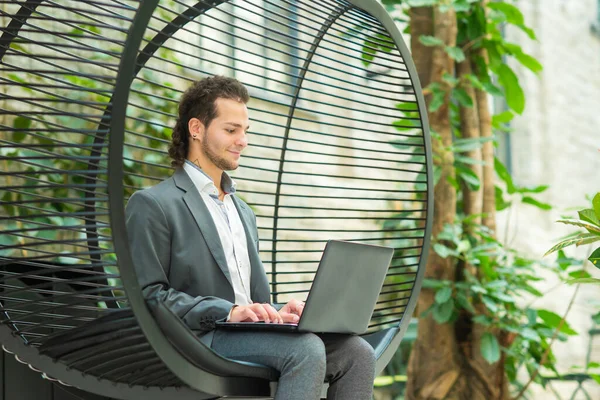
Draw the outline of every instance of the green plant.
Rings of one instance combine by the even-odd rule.
[[[506,125],[526,107],[525,95],[514,68],[523,67],[537,74],[543,69],[537,60],[524,52],[518,43],[509,42],[502,32],[507,26],[519,29],[534,41],[536,36],[517,6],[508,2],[479,0],[380,0],[398,21],[408,21],[405,32],[411,35],[411,50],[426,97],[433,147],[435,193],[434,226],[424,288],[419,301],[419,333],[409,368],[413,373],[408,378],[408,397],[412,399],[428,399],[432,387],[437,387],[435,397],[506,399],[510,397],[508,382],[516,383],[518,369],[524,367],[535,381],[541,383],[538,372],[542,368],[555,370],[556,361],[549,344],[555,339],[564,340],[577,334],[562,317],[550,311],[533,307],[533,301],[545,294],[539,290],[537,268],[552,270],[563,282],[584,273],[581,261],[566,258],[562,252],[554,262],[535,260],[512,249],[496,237],[496,211],[508,210],[518,202],[548,211],[553,207],[538,198],[549,186],[521,187],[514,182],[507,167],[494,154],[497,133],[511,131]],[[508,108],[490,116],[489,96],[499,98]],[[372,47],[363,60],[366,66],[386,50]],[[405,135],[417,129],[404,121],[393,124]],[[415,118],[420,112],[397,104],[404,117]]]
[[[579,246],[591,244],[600,241],[600,191],[592,198],[592,208],[583,209],[578,211],[579,219],[560,219],[556,222],[579,227],[585,229],[585,231],[576,232],[558,243],[546,252],[545,256],[555,252],[574,245]],[[594,278],[587,274],[587,276],[575,277],[568,282],[570,283],[585,283],[600,284],[600,279]],[[592,265],[600,269],[600,247],[597,247],[588,258]]]

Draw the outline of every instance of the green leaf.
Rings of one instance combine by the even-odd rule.
[[[543,70],[543,66],[533,57],[525,53],[521,52],[514,55],[517,60],[524,66],[529,69],[536,74],[537,74]]]
[[[411,7],[420,7],[431,6],[435,5],[440,1],[438,0],[404,0],[404,3]]]
[[[447,82],[449,85],[453,87],[457,85],[459,81],[458,78],[455,77],[446,72],[447,73],[444,73],[442,77],[443,81]]]
[[[524,25],[517,25],[521,30],[527,34],[530,39],[534,40],[538,39],[537,38],[534,31],[530,28],[523,24]]]
[[[592,264],[598,268],[600,268],[600,248],[597,248],[590,256],[588,259]]]
[[[459,292],[458,294],[457,292],[456,300],[459,306],[468,311],[474,314],[477,312],[469,300],[464,294]]]
[[[541,193],[545,191],[549,188],[549,185],[541,185],[531,188],[520,188],[519,187],[518,192],[523,193]]]
[[[580,210],[578,213],[580,219],[596,225],[600,226],[600,222],[593,209],[583,209],[585,210]]]
[[[512,203],[513,202],[509,202],[504,199],[504,195],[502,189],[496,185],[495,186],[495,197],[496,209],[497,211],[501,211],[509,207]]]
[[[23,78],[16,74],[8,74],[8,77],[12,80],[23,84],[27,82],[27,80]]]
[[[433,245],[433,247],[434,251],[441,257],[445,259],[449,256],[454,254],[453,250],[439,243],[437,243]]]
[[[576,246],[580,246],[590,244],[600,240],[600,235],[599,235],[592,233],[583,233],[579,235],[580,240],[576,243]]]
[[[528,321],[528,325],[530,325],[531,326],[536,324],[537,318],[537,311],[536,309],[528,308],[527,307],[526,314]]]
[[[503,97],[504,95],[500,88],[490,82],[485,82],[484,81],[483,86],[486,92],[494,96],[499,97]]]
[[[435,289],[450,285],[451,283],[450,281],[446,280],[440,280],[424,278],[422,286],[424,288],[435,288]]]
[[[365,42],[362,49],[362,62],[365,67],[369,66],[373,59],[374,59],[376,52],[376,50],[369,46],[368,46],[366,42]]]
[[[455,47],[447,46],[446,45],[445,50],[449,56],[457,62],[459,63],[464,61],[465,59],[465,55],[461,48]]]
[[[423,45],[428,46],[440,46],[444,45],[444,41],[441,39],[434,36],[424,35],[419,36],[419,40]]]
[[[522,202],[528,204],[532,205],[543,210],[551,210],[552,206],[546,203],[544,203],[540,202],[533,198],[529,196],[525,196],[522,198]]]
[[[481,325],[486,326],[490,326],[492,322],[492,320],[488,317],[485,315],[481,315],[481,314],[472,318],[472,321]]]
[[[511,68],[505,64],[501,64],[497,70],[498,77],[500,84],[505,88],[506,99],[507,105],[513,110],[519,114],[523,113],[525,106],[525,98],[523,90],[520,85],[518,78]]]
[[[591,373],[589,374],[592,379],[599,384],[600,384],[600,374],[595,374]]]
[[[589,233],[583,233],[571,238],[563,240],[554,246],[544,254],[544,257],[551,253],[555,251],[560,250],[566,247],[574,245],[578,246],[592,243],[600,240],[600,236],[595,234]]]
[[[494,139],[490,138],[481,137],[479,138],[465,138],[455,139],[452,144],[451,150],[456,153],[462,152],[466,152],[482,148],[483,143],[489,142]]]
[[[482,298],[481,298],[483,303],[487,308],[487,309],[493,313],[499,312],[498,311],[498,306],[496,302],[492,299],[491,298],[486,296],[482,296]]]
[[[505,293],[499,292],[492,292],[488,294],[495,298],[504,302],[510,303],[514,303],[515,300],[509,295]]]
[[[491,2],[486,5],[489,9],[501,12],[506,17],[506,21],[512,24],[519,25],[524,24],[524,19],[523,15],[519,9],[515,6],[511,4],[502,2]]]
[[[514,184],[512,178],[507,169],[501,161],[496,157],[494,160],[494,168],[500,179],[506,183],[508,193],[511,194],[515,193],[516,189]]]
[[[400,5],[401,3],[400,1],[396,0],[381,0],[381,3],[385,6],[387,11],[390,12],[395,10],[397,5]]]
[[[580,278],[576,279],[572,279],[567,281],[567,284],[595,284],[600,285],[600,279],[594,278]],[[596,323],[600,324],[600,320]]]
[[[435,297],[435,302],[439,304],[441,304],[445,303],[451,298],[452,292],[452,288],[448,286],[444,286],[437,291]]]
[[[559,266],[560,269],[564,271],[573,264],[574,259],[568,258],[565,253],[564,250],[559,250],[558,253],[557,258],[557,262]]]
[[[595,232],[600,233],[600,226],[597,226],[588,222],[574,219],[559,219],[561,220],[557,220],[557,222],[575,226],[582,227],[588,230],[590,233]]]
[[[524,328],[519,332],[522,337],[531,341],[540,342],[541,342],[541,339],[539,334],[534,330],[530,328],[526,327],[527,328]]]
[[[460,105],[466,107],[470,108],[473,107],[473,100],[465,90],[461,88],[457,88],[452,91],[452,96],[457,100]]]
[[[538,315],[546,324],[548,326],[555,329],[561,324],[562,317],[555,313],[548,310],[540,309],[538,311]],[[577,335],[578,333],[570,327],[570,325],[565,321],[564,321],[559,331],[562,333],[569,335]]]
[[[471,4],[464,2],[456,2],[452,4],[452,6],[456,12],[466,12],[470,11],[471,7]]]
[[[600,220],[600,192],[594,196],[594,197],[592,202],[594,211],[597,218]]]
[[[478,285],[473,285],[471,288],[472,291],[476,293],[487,293],[487,290],[484,288]]]
[[[76,264],[80,262],[80,260],[76,258],[72,257],[64,256],[59,256],[58,258],[57,256],[57,261],[62,264]]]
[[[570,272],[568,274],[569,277],[575,279],[586,278],[590,278],[591,276],[589,273],[582,269],[578,269]]]
[[[437,323],[441,324],[445,323],[450,320],[454,309],[454,303],[452,299],[449,299],[448,301],[442,304],[436,304],[433,310],[433,315],[432,313],[434,319]]]
[[[492,123],[493,125],[504,124],[509,122],[513,119],[515,115],[513,112],[509,111],[505,111],[503,112],[492,116]]]
[[[481,353],[483,357],[488,363],[492,364],[496,362],[500,359],[500,347],[498,342],[495,336],[488,332],[485,332],[482,336],[480,346]]]
[[[462,254],[460,253],[465,253],[471,249],[471,243],[468,241],[470,240],[461,240],[458,244],[456,250],[457,253]]]
[[[457,167],[457,173],[460,178],[464,181],[470,191],[475,191],[479,190],[481,186],[481,182],[479,178],[475,172],[470,169],[462,167]]]
[[[13,139],[15,142],[20,143],[24,140],[26,136],[26,132],[30,127],[32,122],[31,119],[20,116],[13,121],[13,128],[17,129],[13,133]]]
[[[435,92],[434,92],[430,102],[429,103],[429,108],[428,108],[430,112],[434,112],[438,110],[445,102],[445,93]]]
[[[461,155],[455,155],[455,163],[459,164],[474,165],[487,165],[484,161]]]
[[[508,287],[508,282],[504,280],[494,280],[496,281],[492,281],[486,284],[485,287],[489,289],[498,289],[505,288],[507,285]]]

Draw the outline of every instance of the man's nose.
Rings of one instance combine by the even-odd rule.
[[[238,139],[235,144],[241,147],[244,148],[248,146],[248,138],[246,133],[243,133]]]

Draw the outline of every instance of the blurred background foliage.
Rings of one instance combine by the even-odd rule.
[[[517,5],[512,1],[460,0],[380,0],[410,38],[412,53],[426,97],[434,150],[435,204],[434,229],[424,288],[417,311],[418,325],[412,337],[415,341],[408,361],[407,354],[410,348],[399,351],[402,362],[391,363],[388,373],[402,383],[396,393],[388,394],[392,398],[406,388],[406,399],[504,399],[526,397],[530,383],[545,385],[547,376],[559,376],[558,363],[551,346],[555,340],[564,341],[579,334],[566,322],[566,316],[535,307],[535,301],[551,290],[543,281],[539,269],[548,271],[562,282],[586,282],[591,280],[586,261],[568,257],[559,245],[556,259],[533,259],[508,246],[508,238],[497,238],[495,212],[508,211],[516,204],[526,204],[548,212],[553,207],[538,198],[549,186],[525,187],[515,184],[507,167],[493,149],[501,136],[510,132],[509,121],[525,110],[526,98],[514,68],[526,68],[537,74],[544,68],[535,58],[524,52],[520,45],[506,41],[503,31],[509,25],[523,31],[529,39],[536,40],[536,34],[527,24]],[[600,239],[600,231],[586,224],[587,231],[565,243],[587,244]],[[505,107],[494,113],[490,111],[493,97]],[[364,57],[365,64],[378,58],[374,51]],[[380,386],[393,385],[394,379],[380,378]],[[591,377],[600,383],[600,377],[588,368]],[[411,222],[406,220],[396,223],[403,227]],[[385,228],[394,228],[394,223],[386,222]],[[587,210],[588,224],[593,211]]]

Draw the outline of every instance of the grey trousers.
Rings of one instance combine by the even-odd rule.
[[[373,348],[363,339],[357,336],[330,334],[317,335],[309,333],[287,333],[216,330],[210,347],[225,357],[238,360],[258,363],[272,367],[280,372],[275,400],[319,400],[323,383],[326,379],[330,384],[327,394],[327,400],[371,400],[375,375],[375,358]]]

